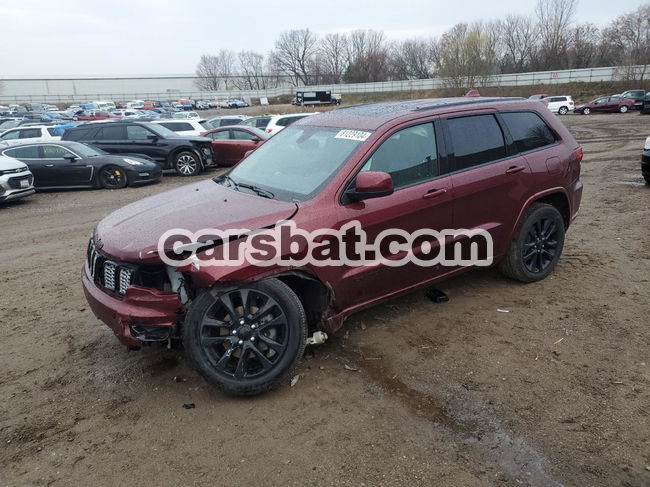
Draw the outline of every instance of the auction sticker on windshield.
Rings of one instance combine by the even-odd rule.
[[[358,141],[365,141],[371,134],[371,132],[362,131],[354,130],[341,130],[336,134],[335,138],[351,140]]]

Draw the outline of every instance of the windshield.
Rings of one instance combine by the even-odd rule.
[[[305,201],[316,195],[363,142],[336,136],[342,132],[339,128],[329,128],[310,126],[297,126],[285,129],[263,144],[229,173],[231,180],[236,184],[243,184],[256,186],[270,192],[278,199],[289,201]]]
[[[163,137],[167,137],[178,138],[179,136],[178,134],[161,125],[157,124],[149,124],[148,123],[147,128],[158,135],[162,136]]]

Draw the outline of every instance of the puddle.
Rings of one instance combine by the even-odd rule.
[[[339,353],[353,363],[377,385],[391,395],[396,397],[418,417],[425,418],[435,425],[439,425],[458,435],[464,444],[476,450],[486,462],[494,464],[518,482],[522,482],[527,485],[545,487],[564,487],[561,483],[555,480],[549,473],[550,465],[543,455],[525,441],[504,428],[488,407],[458,396],[443,404],[438,398],[415,389],[385,369],[388,364],[382,361],[367,361],[363,357],[378,356],[375,352],[367,350],[354,351],[339,346]]]

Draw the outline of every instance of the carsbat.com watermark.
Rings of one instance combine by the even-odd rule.
[[[246,229],[206,229],[193,232],[180,228],[167,230],[159,240],[157,250],[164,263],[176,267],[190,265],[197,267],[212,266],[236,267],[247,263],[265,267],[277,266],[300,267],[308,265],[321,267],[330,266],[345,266],[352,267],[382,265],[396,267],[412,264],[427,267],[442,265],[450,267],[467,266],[490,266],[493,259],[493,241],[490,233],[482,229],[445,229],[440,231],[424,228],[411,232],[395,228],[386,229],[373,236],[368,235],[358,220],[350,221],[338,229],[325,228],[309,231],[299,228],[293,220],[279,222],[271,228],[253,231]]]

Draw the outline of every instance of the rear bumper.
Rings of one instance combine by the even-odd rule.
[[[129,287],[124,297],[120,299],[109,294],[99,287],[90,276],[88,266],[84,265],[82,272],[82,284],[87,301],[95,316],[110,327],[120,342],[128,346],[140,347],[144,342],[132,336],[131,325],[140,326],[172,327],[174,323],[182,318],[182,306],[176,293],[165,292],[138,286]]]

